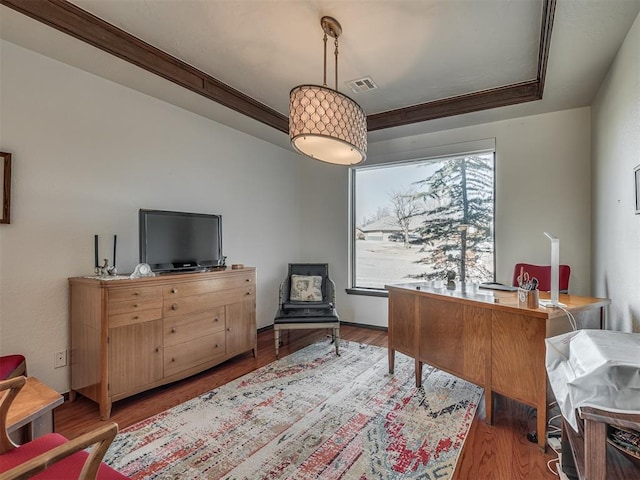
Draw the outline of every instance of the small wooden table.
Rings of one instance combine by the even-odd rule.
[[[52,433],[54,428],[53,417],[53,409],[63,403],[63,396],[34,377],[27,377],[25,384],[12,403],[7,416],[7,430],[15,441],[23,442],[37,438],[47,433]],[[16,433],[20,430],[24,430],[24,434]]]

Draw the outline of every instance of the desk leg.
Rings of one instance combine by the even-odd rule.
[[[546,399],[542,402],[538,403],[537,412],[537,426],[538,446],[541,452],[546,453],[547,422],[547,404]]]
[[[395,357],[395,350],[391,348],[388,348],[388,355],[389,369],[389,373],[392,374],[394,373]]]
[[[493,425],[493,408],[494,402],[493,393],[490,388],[485,388],[485,422],[489,425]]]
[[[415,367],[416,387],[419,387],[418,388],[422,386],[422,371],[423,363],[417,359],[415,361]]]

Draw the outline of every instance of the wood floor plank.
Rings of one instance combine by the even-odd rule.
[[[485,424],[482,405],[473,422],[452,480],[490,479],[501,480],[547,480],[558,478],[547,469],[547,462],[555,456],[541,453],[536,445],[525,438],[528,432],[535,430],[535,410],[498,395],[495,401],[494,426]],[[180,381],[113,403],[111,420],[117,422],[121,429],[218,387],[275,360],[272,329],[268,329],[258,334],[258,354],[255,359],[251,353],[244,354],[209,370]],[[68,438],[74,438],[100,425],[98,405],[79,394],[74,402],[66,402],[55,410],[55,430]],[[328,339],[330,330],[299,330],[283,332],[280,355],[284,356],[321,339]],[[383,330],[341,324],[340,334],[343,340],[387,347],[387,333]]]

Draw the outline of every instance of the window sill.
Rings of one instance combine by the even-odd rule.
[[[378,297],[388,297],[388,291],[384,289],[373,289],[353,288],[349,288],[345,290],[347,294],[352,295],[371,296]]]

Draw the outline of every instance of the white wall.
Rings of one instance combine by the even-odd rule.
[[[140,207],[221,213],[224,219],[224,250],[230,262],[258,266],[258,326],[270,325],[277,304],[277,286],[286,272],[288,261],[327,261],[338,290],[338,305],[342,320],[386,327],[387,299],[345,294],[348,283],[348,170],[307,159],[147,96],[3,41],[0,45],[0,149],[14,153],[12,224],[0,226],[0,353],[19,351],[28,355],[29,371],[62,392],[68,390],[67,369],[53,369],[53,352],[67,348],[67,277],[89,274],[93,265],[93,234],[100,233],[104,255],[110,254],[112,234],[119,234],[119,271],[130,270],[137,262],[137,212]],[[370,144],[368,163],[380,162],[390,152],[422,151],[448,144],[495,138],[497,155],[496,220],[497,280],[509,283],[514,262],[547,263],[550,244],[542,232],[551,231],[561,238],[561,261],[572,265],[571,292],[588,296],[591,292],[591,129],[590,107]]]
[[[423,153],[451,144],[494,138],[496,143],[496,279],[510,284],[515,262],[546,264],[550,262],[550,242],[542,232],[549,231],[560,237],[560,261],[571,265],[570,291],[579,295],[591,295],[590,242],[591,235],[590,108],[571,110],[404,138],[370,145],[368,163],[373,164],[391,156],[410,156],[412,151]],[[336,185],[334,192],[313,205],[304,217],[307,231],[315,231],[313,248],[324,245],[338,289],[337,301],[342,320],[379,326],[387,326],[387,298],[349,295],[344,292],[348,284],[348,189],[347,173],[339,168],[317,168],[305,171],[309,176],[306,181],[318,197],[326,185]],[[325,226],[324,230],[315,228],[318,220]]]
[[[640,283],[638,274],[640,270],[640,215],[635,215],[635,194],[633,169],[640,164],[640,14],[629,32],[593,104],[592,122],[593,136],[593,225],[594,289],[597,295],[610,297],[612,301],[609,311],[608,327],[616,330],[640,332]]]
[[[112,234],[118,234],[118,271],[131,272],[138,260],[138,208],[149,208],[223,214],[223,247],[229,263],[242,263],[258,267],[258,327],[271,324],[277,303],[278,286],[292,258],[301,258],[301,164],[298,155],[152,98],[4,41],[0,42],[0,150],[13,153],[11,225],[0,225],[0,353],[25,353],[29,372],[63,393],[68,390],[68,368],[53,369],[53,352],[68,349],[68,277],[92,274],[94,260],[93,234],[100,234],[101,258],[112,257]]]

